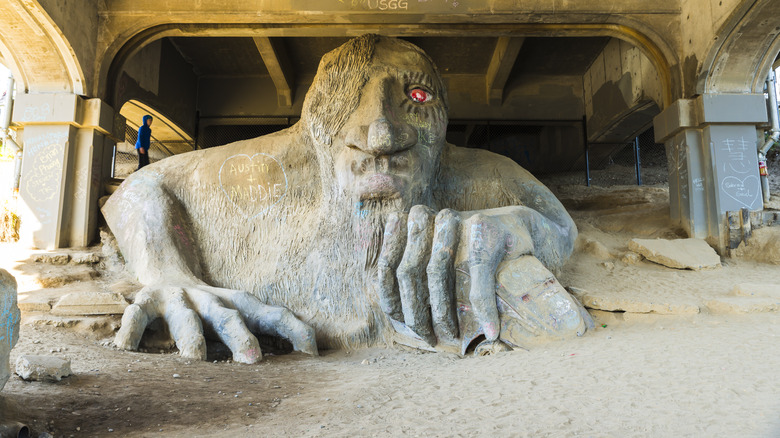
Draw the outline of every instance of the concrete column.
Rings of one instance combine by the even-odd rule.
[[[22,223],[22,238],[35,247],[49,249],[71,246],[86,246],[95,239],[97,228],[97,200],[101,196],[105,165],[107,143],[111,146],[119,137],[124,135],[124,119],[116,114],[112,108],[98,99],[88,99],[72,94],[26,94],[17,98],[14,110],[14,122],[23,127],[23,162],[20,189],[20,207]]]
[[[707,94],[691,99],[679,99],[654,119],[656,141],[666,145],[669,172],[670,214],[690,236],[705,239],[724,255],[729,240],[725,213],[745,209],[754,211],[763,209],[757,159],[757,149],[759,142],[756,126],[766,122],[767,117],[763,95],[751,94],[734,95],[724,94]]]

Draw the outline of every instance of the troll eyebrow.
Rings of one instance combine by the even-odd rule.
[[[420,71],[399,70],[398,72],[400,78],[407,82],[407,85],[413,84],[416,85],[421,85],[435,91],[439,91],[434,89],[434,82],[430,76],[424,72]]]

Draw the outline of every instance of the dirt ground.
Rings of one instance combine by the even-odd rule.
[[[55,436],[481,436],[577,437],[718,436],[763,437],[780,436],[780,388],[777,384],[779,322],[777,305],[718,307],[712,303],[733,298],[734,286],[747,282],[780,285],[780,267],[760,258],[724,259],[722,267],[706,271],[684,271],[626,258],[630,238],[675,238],[681,235],[668,218],[668,191],[663,184],[648,186],[584,187],[569,184],[565,176],[546,180],[570,211],[581,230],[576,252],[559,276],[561,283],[613,305],[613,311],[592,310],[598,326],[582,337],[527,351],[514,351],[486,357],[461,357],[438,353],[426,353],[395,346],[354,351],[323,351],[318,358],[299,354],[267,355],[259,365],[232,364],[221,345],[211,344],[209,362],[185,361],[172,352],[145,353],[120,351],[110,347],[111,333],[120,319],[68,321],[25,312],[19,345],[12,351],[12,364],[20,354],[48,354],[72,359],[73,375],[57,383],[27,382],[12,376],[2,394],[19,406],[21,416],[36,435],[46,431]],[[104,290],[116,287],[118,278],[81,272],[61,289],[40,289],[40,278],[52,278],[53,267],[30,262],[29,252],[11,244],[0,244],[0,265],[20,279],[20,297],[50,297],[69,289]],[[772,229],[764,240],[778,246],[778,234]],[[124,282],[125,294],[132,297],[132,284]],[[650,305],[653,311],[624,311]]]
[[[172,354],[149,354],[115,351],[75,332],[48,327],[24,327],[15,353],[48,353],[53,348],[64,349],[55,355],[72,358],[74,375],[56,384],[10,380],[3,393],[23,407],[34,432],[48,431],[55,436],[427,436],[593,436],[597,437],[702,436],[770,437],[780,435],[780,389],[777,385],[777,348],[780,325],[776,313],[732,316],[658,317],[645,321],[613,321],[580,339],[553,344],[533,352],[518,351],[487,357],[465,358],[397,349],[374,349],[351,352],[326,352],[318,358],[296,354],[266,357],[260,365],[182,361]]]

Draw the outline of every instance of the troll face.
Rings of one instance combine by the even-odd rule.
[[[416,204],[429,202],[431,184],[438,170],[446,133],[447,119],[447,97],[440,75],[429,57],[414,46],[401,40],[366,35],[350,42],[326,55],[321,62],[317,77],[304,105],[304,120],[308,125],[321,162],[324,175],[352,202],[389,202],[405,210]]]

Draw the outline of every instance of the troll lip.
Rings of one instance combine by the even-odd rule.
[[[363,179],[360,184],[361,199],[390,198],[400,196],[403,192],[406,185],[403,179],[399,176],[386,173],[375,173]]]

